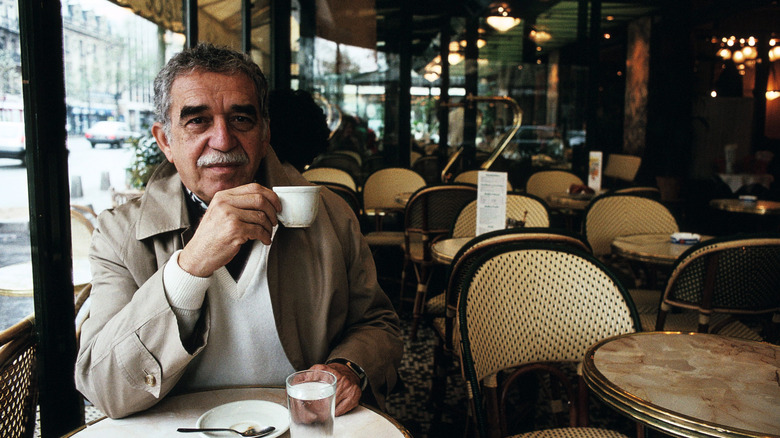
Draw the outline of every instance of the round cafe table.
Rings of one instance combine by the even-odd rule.
[[[0,268],[0,295],[13,296],[33,296],[33,273],[32,262],[21,263],[10,265]],[[85,257],[77,257],[73,259],[73,274],[74,290],[78,290],[92,280],[89,260]]]
[[[780,346],[711,334],[668,332],[641,332],[609,338],[592,346],[586,354],[583,363],[583,378],[592,392],[618,411],[652,428],[678,437],[759,437],[780,436],[780,386],[777,381],[780,368]]]
[[[573,194],[563,192],[559,193],[555,193],[548,195],[547,200],[549,206],[554,209],[565,210],[585,210],[589,203],[596,195],[587,193]]]
[[[434,242],[431,247],[431,254],[432,258],[436,263],[443,264],[450,264],[459,250],[474,237],[462,237],[460,238],[454,238],[444,239]]]
[[[710,206],[717,209],[730,212],[754,214],[759,215],[780,215],[780,202],[763,200],[751,201],[746,201],[738,199],[714,199],[710,201]]]
[[[684,251],[690,248],[691,244],[672,243],[670,234],[666,233],[664,234],[647,234],[623,236],[617,237],[612,243],[612,250],[614,254],[630,260],[665,266],[671,266]],[[712,236],[701,236],[701,241],[705,241],[712,238]]]
[[[240,387],[198,392],[167,397],[158,404],[148,410],[120,419],[101,418],[65,436],[78,438],[97,437],[140,437],[149,438],[203,436],[198,434],[183,434],[176,431],[179,427],[195,427],[199,417],[210,409],[228,403],[243,400],[263,400],[273,402],[286,407],[286,394],[284,388]],[[334,436],[341,438],[411,438],[410,433],[395,420],[383,413],[368,407],[361,405],[352,411],[342,416],[336,417],[334,427]],[[290,438],[289,430],[279,438]]]

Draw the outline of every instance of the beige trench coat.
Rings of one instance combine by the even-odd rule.
[[[76,385],[85,397],[111,417],[122,417],[150,407],[174,389],[189,363],[207,344],[211,328],[205,302],[201,325],[190,349],[183,346],[178,333],[177,321],[163,291],[162,268],[176,250],[181,249],[192,233],[179,177],[173,165],[166,163],[157,170],[141,199],[102,213],[93,238],[90,258],[93,276],[90,313],[83,326],[75,373]],[[385,397],[395,384],[403,348],[397,314],[377,282],[373,258],[360,232],[357,220],[348,205],[330,191],[322,190],[320,211],[314,224],[308,229],[287,229],[280,225],[270,250],[267,275],[276,325],[284,351],[295,369],[304,369],[332,358],[345,358],[361,365],[367,373],[371,396],[383,407]],[[270,149],[261,166],[262,184],[269,186],[310,184],[297,172],[281,164]]]

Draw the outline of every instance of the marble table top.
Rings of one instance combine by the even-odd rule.
[[[684,252],[693,245],[688,244],[672,243],[670,234],[647,234],[624,236],[616,237],[612,244],[613,253],[619,256],[632,260],[648,263],[671,266],[683,252]],[[712,236],[701,236],[701,241],[705,241],[712,238]]]
[[[433,243],[431,247],[431,256],[434,261],[441,264],[450,264],[459,250],[474,237],[461,237],[457,238],[442,239]]]
[[[5,295],[31,296],[33,293],[33,271],[32,262],[23,262],[0,268],[0,294]],[[90,282],[92,278],[89,260],[85,257],[77,257],[73,259],[73,279],[75,287],[80,287],[85,285]]]
[[[202,414],[215,407],[228,403],[241,400],[264,400],[274,402],[286,407],[286,396],[284,388],[261,388],[241,387],[199,392],[168,397],[155,406],[146,411],[121,419],[103,418],[83,427],[65,436],[78,438],[101,437],[133,437],[156,438],[169,437],[173,438],[187,436],[175,431],[180,427],[195,427],[197,420]],[[340,438],[411,438],[409,432],[393,419],[385,414],[361,405],[349,413],[336,418],[334,426],[334,435]],[[289,430],[279,438],[290,438]]]
[[[586,354],[583,371],[585,380],[591,390],[611,406],[633,418],[654,428],[676,436],[697,437],[739,437],[780,436],[780,346],[710,334],[666,332],[644,332],[610,338],[595,345]]]

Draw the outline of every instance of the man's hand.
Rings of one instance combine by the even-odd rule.
[[[237,254],[242,244],[249,240],[258,240],[270,246],[272,229],[278,223],[276,215],[281,209],[281,204],[276,194],[271,190],[256,183],[252,183],[216,193],[190,242],[185,246],[178,259],[180,267],[194,276],[203,277],[210,276],[214,271],[230,262]]]
[[[338,416],[345,414],[355,408],[358,404],[362,394],[360,384],[360,380],[354,372],[344,365],[339,363],[332,363],[327,365],[318,364],[311,367],[311,369],[328,371],[334,374],[337,378],[336,401],[335,415]]]

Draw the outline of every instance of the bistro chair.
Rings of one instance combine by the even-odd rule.
[[[549,211],[545,202],[536,196],[526,194],[512,193],[508,193],[507,198],[506,209],[507,227],[550,227],[549,215]],[[455,238],[460,237],[470,237],[475,235],[476,231],[476,221],[477,201],[475,200],[466,205],[457,216],[452,228],[451,237]]]
[[[537,228],[528,227],[524,228],[511,228],[484,233],[471,239],[456,253],[445,277],[447,284],[444,292],[430,299],[426,304],[426,315],[431,316],[432,327],[437,335],[437,343],[434,349],[433,361],[432,396],[436,419],[440,416],[446,390],[447,376],[452,374],[452,362],[459,354],[460,337],[456,327],[457,323],[456,316],[458,297],[457,291],[468,278],[466,274],[479,255],[499,245],[510,242],[548,242],[570,246],[585,252],[590,252],[590,247],[583,237],[564,229]]]
[[[641,325],[629,294],[610,271],[596,258],[584,251],[560,244],[533,242],[512,242],[501,244],[479,255],[472,263],[456,291],[458,295],[458,325],[461,349],[460,362],[467,383],[470,407],[480,438],[509,436],[506,404],[511,388],[528,372],[542,372],[549,382],[540,377],[539,385],[554,385],[549,394],[561,394],[560,400],[551,400],[552,412],[560,411],[554,406],[568,406],[568,420],[554,428],[537,432],[550,437],[623,437],[616,432],[588,427],[587,389],[578,370],[574,379],[562,369],[566,366],[578,368],[589,346],[608,337],[637,331]]]
[[[425,302],[431,274],[431,270],[434,264],[431,253],[431,245],[436,240],[449,234],[455,219],[465,205],[477,198],[477,190],[475,186],[468,184],[444,184],[436,186],[424,187],[413,194],[407,204],[405,212],[404,241],[405,259],[413,264],[417,282],[417,289],[414,302],[413,319],[411,331],[411,338],[416,340],[416,332],[425,307]],[[401,283],[403,288],[405,284],[405,277],[406,269],[403,269]]]
[[[327,152],[318,155],[312,160],[312,164],[308,167],[311,169],[314,168],[325,167],[336,168],[345,171],[351,176],[358,186],[362,183],[362,168],[360,163],[352,156],[340,153],[331,152]]]
[[[556,193],[566,193],[572,185],[577,185],[582,186],[584,184],[581,178],[571,172],[559,170],[546,170],[533,173],[526,182],[526,193],[534,195],[546,201],[549,195]]]
[[[351,208],[359,220],[362,218],[361,206],[358,195],[354,190],[347,186],[341,184],[330,182],[313,182],[316,184],[323,186],[341,197]]]
[[[410,169],[395,167],[378,170],[368,176],[363,186],[362,196],[363,200],[363,212],[369,218],[373,217],[375,221],[375,231],[381,231],[383,218],[386,214],[394,212],[402,212],[406,207],[398,202],[398,196],[403,193],[412,193],[425,186],[425,181],[422,176]]]
[[[610,255],[612,242],[616,237],[640,234],[657,234],[666,233],[670,235],[679,231],[677,221],[669,210],[660,202],[646,197],[612,193],[596,197],[587,207],[583,227],[583,233],[592,247],[594,255],[601,257]]]
[[[411,168],[416,172],[422,176],[426,183],[426,185],[434,185],[442,183],[441,176],[441,169],[442,167],[438,156],[432,155],[426,155],[418,158],[411,164]]]
[[[358,163],[358,164],[362,165],[362,158],[361,154],[356,151],[350,150],[333,150],[332,152],[336,154],[341,154],[349,156],[355,159]]]
[[[778,334],[776,328],[780,314],[780,233],[767,234],[737,235],[711,239],[693,246],[680,256],[668,281],[655,324],[655,330],[696,331],[702,333],[720,333],[725,335],[757,340],[763,340],[758,334],[735,318],[739,315],[745,316],[775,314],[767,332],[772,337]],[[684,309],[676,314],[672,309]]]
[[[37,344],[34,331],[34,316],[30,315],[0,333],[0,429],[3,437],[22,438],[31,438],[35,435],[36,412],[38,396],[37,375]]]
[[[603,173],[605,180],[612,182],[612,185],[633,183],[642,161],[641,157],[631,155],[619,154],[608,154],[607,161]]]
[[[354,178],[347,172],[340,169],[328,167],[318,167],[305,170],[301,175],[309,181],[315,183],[336,183],[348,187],[357,193],[358,188]]]

